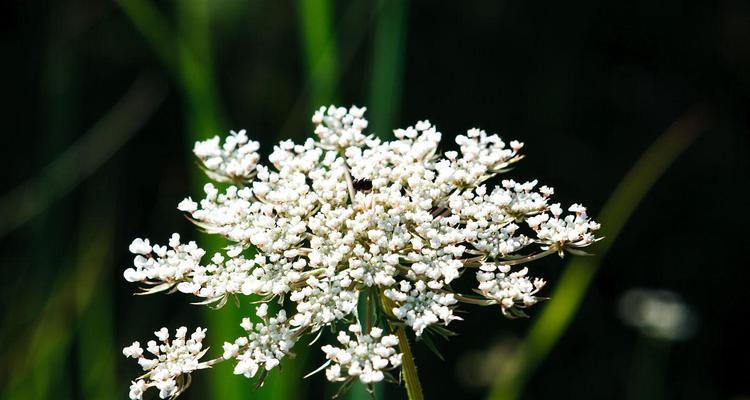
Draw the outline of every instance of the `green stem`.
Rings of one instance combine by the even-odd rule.
[[[398,337],[398,346],[401,351],[401,374],[404,378],[404,382],[406,385],[406,394],[410,400],[421,400],[425,398],[422,392],[422,386],[419,382],[419,375],[417,375],[417,366],[414,362],[414,356],[411,352],[411,348],[409,345],[409,339],[406,335],[406,331],[403,326],[399,326],[396,330],[396,337]],[[381,293],[380,296],[380,301],[383,306],[383,310],[387,316],[394,318],[392,311],[394,306],[393,301]],[[388,325],[393,331],[393,326],[389,321]]]
[[[398,327],[396,332],[399,342],[399,347],[402,353],[402,375],[404,379],[407,393],[409,400],[423,400],[423,395],[421,386],[417,372],[415,362],[405,330],[403,327]]]
[[[550,248],[550,249],[539,253],[524,257],[516,259],[507,260],[501,261],[494,263],[495,264],[505,266],[512,266],[520,264],[526,263],[540,259],[552,254],[558,252],[558,248]]]
[[[423,400],[423,395],[421,385],[418,376],[414,359],[406,333],[403,326],[399,326],[395,331],[399,341],[399,347],[402,353],[402,366],[401,364],[402,375],[404,379],[407,393],[409,400]],[[394,306],[393,302],[384,295],[380,294],[380,299],[383,307],[383,311],[390,317],[394,317],[391,311]],[[389,323],[389,325],[393,330],[393,325]]]

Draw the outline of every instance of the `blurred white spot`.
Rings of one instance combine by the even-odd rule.
[[[673,341],[688,340],[696,330],[697,319],[694,312],[685,303],[680,295],[674,292],[666,290],[632,289],[623,295],[618,304],[619,316],[625,323],[639,330],[643,335],[658,339]]]

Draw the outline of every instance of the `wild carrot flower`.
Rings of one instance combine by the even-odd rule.
[[[151,386],[157,388],[162,399],[176,397],[189,386],[191,378],[190,373],[199,369],[206,368],[211,364],[199,361],[207,350],[202,348],[202,341],[205,337],[205,329],[198,328],[187,338],[187,328],[181,327],[176,331],[174,340],[169,340],[170,335],[167,329],[163,328],[155,333],[159,341],[150,340],[147,344],[146,350],[155,358],[146,358],[139,342],[135,342],[130,346],[123,348],[123,354],[127,357],[137,359],[145,374],[133,381],[130,388],[130,399],[141,399],[144,391]]]
[[[200,304],[224,305],[230,297],[262,302],[253,317],[238,321],[247,334],[225,343],[221,357],[201,363],[203,330],[199,329],[188,340],[182,327],[170,344],[165,330],[156,333],[162,343],[150,342],[147,349],[157,357],[147,360],[137,342],[122,352],[137,359],[147,373],[132,384],[130,398],[140,399],[144,390],[156,386],[162,398],[175,397],[189,384],[191,371],[232,359],[235,374],[262,379],[288,355],[304,334],[320,334],[324,326],[339,330],[337,346],[324,344],[326,378],[349,385],[356,379],[368,385],[382,380],[402,364],[406,343],[391,333],[409,326],[417,338],[451,333],[444,327],[460,319],[455,312],[459,304],[496,305],[506,317],[525,316],[523,310],[541,300],[537,295],[546,282],[529,276],[529,269],[522,265],[551,254],[577,253],[595,241],[599,225],[589,218],[584,207],[574,203],[565,214],[561,205],[550,200],[555,190],[532,181],[495,180],[522,159],[523,144],[475,129],[456,137],[457,151],[439,152],[441,133],[427,120],[394,132],[395,140],[387,141],[368,134],[364,108],[321,107],[313,116],[314,136],[301,143],[281,141],[268,157],[269,165],[259,164],[258,143],[248,139],[245,131],[233,132],[222,141],[218,136],[195,144],[194,151],[207,175],[220,184],[206,183],[202,200],[187,197],[177,207],[201,229],[227,239],[226,249],[209,256],[194,242],[183,243],[175,233],[166,246],[135,238],[129,249],[135,256],[133,266],[123,272],[126,280],[143,284],[145,292],[177,291],[197,297]],[[478,284],[473,294],[460,294],[451,285],[465,274],[473,274]],[[274,313],[266,303],[273,300],[288,306]],[[356,310],[360,298],[366,303],[361,316]]]

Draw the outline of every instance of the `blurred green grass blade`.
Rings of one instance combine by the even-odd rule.
[[[28,337],[20,338],[22,343],[16,344],[11,359],[16,360],[7,387],[3,393],[3,398],[24,400],[33,399],[66,398],[68,394],[57,384],[67,383],[70,379],[62,379],[62,374],[67,374],[67,354],[71,351],[73,339],[79,328],[84,326],[92,330],[82,335],[81,348],[81,366],[95,366],[102,369],[82,371],[82,391],[97,398],[113,398],[113,391],[117,390],[114,377],[114,363],[111,320],[90,319],[94,314],[88,314],[95,299],[99,300],[100,295],[108,296],[108,288],[102,286],[105,273],[105,261],[111,252],[114,225],[111,220],[113,199],[107,197],[111,190],[92,190],[86,206],[77,240],[80,245],[75,260],[62,261],[69,268],[61,267],[54,290],[48,297],[39,318],[31,329]],[[104,309],[104,314],[111,315],[111,309]],[[106,303],[97,303],[97,307],[106,307]]]
[[[166,89],[161,79],[144,75],[136,80],[125,95],[81,137],[58,156],[35,177],[13,189],[0,199],[0,237],[9,233],[42,212],[51,204],[69,192],[92,174],[134,136],[159,107],[166,97]]]
[[[368,107],[369,130],[382,138],[390,138],[395,122],[398,118],[401,105],[407,26],[406,22],[409,2],[408,0],[378,0],[380,10],[375,31],[372,72],[370,84],[370,97]]]
[[[319,52],[306,48],[306,39],[302,36],[303,28],[299,28],[305,59],[305,73],[306,79],[305,84],[290,109],[289,116],[278,131],[277,139],[299,139],[303,140],[308,136],[299,134],[300,130],[295,125],[297,121],[296,116],[305,114],[305,121],[309,121],[308,117],[312,115],[312,111],[323,105],[327,105],[338,102],[337,89],[341,75],[341,71],[347,70],[377,19],[378,11],[367,13],[364,19],[361,12],[363,0],[350,1],[347,7],[340,18],[341,21],[348,21],[347,24],[340,24],[342,28],[348,25],[349,29],[345,32],[339,32],[338,35],[346,36],[348,46],[340,48],[336,47],[336,33],[333,27],[328,28],[334,33],[330,44],[314,47],[321,49],[323,56],[334,58],[337,62],[334,70],[336,77],[331,84],[333,94],[330,98],[319,100],[314,99],[323,95],[308,96],[310,92],[323,93],[312,86],[320,84],[312,81],[317,76],[313,71],[313,63],[308,62],[308,53],[317,54]],[[303,21],[300,15],[297,22],[301,24]],[[333,45],[331,51],[324,50]],[[305,122],[306,128],[310,122]],[[310,42],[311,45],[318,42]]]
[[[151,2],[144,0],[116,0],[118,4],[175,80],[183,93],[183,99],[187,109],[186,114],[190,124],[197,127],[199,132],[206,136],[217,133],[222,124],[222,115],[214,78],[212,58],[210,51],[209,0],[182,0],[177,2],[180,32],[176,32],[170,28],[168,21]]]
[[[186,100],[188,125],[192,130],[192,135],[198,135],[204,138],[218,133],[225,126],[218,94],[212,50],[212,40],[210,14],[211,0],[180,0],[176,2],[177,7],[178,37],[179,71],[180,81],[186,94],[183,98]]]
[[[121,355],[118,350],[121,344],[114,342],[115,337],[113,316],[114,310],[111,287],[100,287],[95,296],[96,300],[87,305],[80,301],[82,315],[79,322],[78,373],[81,393],[85,399],[113,399],[122,398],[124,393],[120,389],[125,390],[118,385],[116,371],[117,361]],[[108,280],[102,279],[102,284]],[[111,250],[112,246],[106,248]]]
[[[44,196],[47,188],[44,182],[52,170],[45,166],[37,176],[10,191],[0,202],[0,230],[8,233],[38,215],[31,225],[26,239],[44,251],[34,251],[18,262],[18,267],[27,264],[33,266],[33,270],[20,272],[21,279],[9,277],[15,281],[9,289],[8,310],[3,316],[1,342],[7,344],[0,349],[2,364],[0,386],[5,398],[40,398],[49,385],[59,385],[58,392],[62,397],[70,394],[68,369],[60,368],[67,346],[50,340],[45,343],[46,348],[34,347],[29,339],[29,330],[37,327],[40,313],[47,307],[49,294],[60,287],[59,271],[71,263],[62,241],[66,234],[66,217],[56,212],[47,212],[53,203],[52,196]],[[70,100],[78,88],[75,82],[74,45],[59,28],[51,25],[40,87],[45,107],[45,139],[35,147],[45,161],[49,159],[57,160],[72,134],[71,125],[75,108]],[[28,367],[33,363],[32,352],[49,360],[36,370]],[[47,277],[48,270],[58,272],[57,276]]]
[[[13,191],[0,201],[0,213],[24,220],[45,210],[54,200],[58,199],[91,174],[119,148],[140,129],[163,101],[166,91],[161,80],[141,76],[108,112],[103,116],[77,141],[56,158],[39,176]],[[26,344],[7,349],[13,352],[25,351],[31,345],[35,353],[25,357],[20,354],[7,358],[17,360],[11,362],[12,381],[27,381],[27,375],[33,373],[40,377],[43,371],[56,372],[37,358],[48,358],[58,351],[58,346],[67,346],[66,335],[59,335],[60,342],[38,340],[33,333],[22,339]],[[18,292],[18,296],[37,296],[44,299],[33,313],[41,315],[31,332],[43,332],[49,330],[43,326],[59,326],[65,322],[59,320],[63,315],[55,300],[64,296],[58,291],[69,290],[62,280],[73,275],[68,271],[57,277],[52,292],[39,293],[35,290],[23,290]],[[66,238],[57,238],[53,235],[57,230],[50,220],[44,219],[35,240],[44,244],[44,250],[32,255],[30,262],[36,267],[46,267],[53,262],[54,270],[64,271],[70,262],[59,258],[60,254],[49,241],[66,242]],[[4,341],[18,334],[5,331],[11,324],[12,312],[3,316],[3,335]],[[44,309],[57,310],[48,316]],[[18,207],[22,203],[29,208]],[[12,222],[11,218],[0,221]],[[44,367],[35,368],[35,363]]]
[[[332,1],[328,0],[297,0],[298,17],[302,44],[305,57],[307,80],[310,86],[310,103],[316,108],[322,105],[327,105],[336,102],[335,93],[339,76],[337,48],[333,23]]]
[[[640,334],[632,350],[632,359],[630,367],[629,376],[626,380],[627,388],[623,398],[633,400],[652,400],[670,398],[664,394],[668,393],[667,386],[669,381],[666,377],[669,370],[669,359],[672,342],[650,338]]]
[[[600,234],[605,237],[593,251],[595,255],[587,257],[574,257],[566,266],[555,288],[542,312],[535,320],[525,339],[519,346],[517,355],[509,360],[508,375],[498,377],[489,394],[488,399],[493,400],[519,399],[527,381],[559,340],[574,316],[602,260],[617,238],[626,223],[633,214],[649,190],[675,160],[694,140],[705,128],[706,122],[703,110],[695,109],[685,114],[676,121],[645,151],[618,185],[604,206],[597,220],[603,225]]]
[[[103,179],[99,185],[93,185],[87,194],[88,198],[80,234],[77,264],[79,269],[86,271],[97,270],[94,274],[87,273],[75,280],[75,300],[77,312],[78,352],[78,373],[80,390],[84,399],[110,399],[123,398],[116,380],[116,361],[120,355],[118,350],[119,345],[114,342],[115,336],[113,314],[113,293],[107,283],[112,281],[111,271],[106,266],[111,266],[114,238],[115,191],[111,179]]]
[[[123,10],[135,27],[146,40],[160,60],[175,76],[177,72],[177,66],[176,61],[178,57],[177,51],[173,43],[174,37],[167,21],[161,14],[157,8],[149,0],[116,0],[116,2]]]
[[[68,382],[65,365],[66,353],[70,349],[71,337],[69,324],[72,317],[67,311],[72,306],[69,294],[73,291],[71,283],[74,274],[66,275],[60,274],[52,292],[47,299],[40,313],[40,317],[23,337],[16,337],[9,345],[13,347],[6,351],[4,362],[9,364],[7,381],[4,385],[1,398],[7,400],[27,400],[48,398],[50,387],[57,382]],[[62,398],[68,397],[67,388],[57,388],[56,393]],[[70,269],[70,262],[61,261],[62,268]],[[51,332],[60,332],[52,335]]]

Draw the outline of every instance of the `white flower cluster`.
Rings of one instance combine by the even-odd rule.
[[[134,268],[128,268],[124,273],[125,279],[131,282],[139,282],[153,286],[145,290],[146,294],[175,288],[183,293],[189,293],[208,299],[206,303],[225,301],[228,294],[242,293],[248,285],[253,285],[257,279],[252,275],[258,263],[264,263],[263,257],[257,256],[253,259],[246,259],[240,255],[228,258],[216,252],[207,265],[200,264],[206,251],[197,247],[196,243],[192,241],[187,244],[180,244],[180,235],[175,232],[169,242],[169,247],[156,245],[151,247],[148,239],[135,239],[129,248],[135,255]]]
[[[194,153],[201,162],[208,176],[219,182],[245,182],[251,180],[260,157],[258,153],[259,143],[248,139],[245,129],[238,132],[231,131],[229,135],[220,146],[220,137],[216,136],[204,141],[200,141],[195,144]]]
[[[386,289],[383,294],[398,305],[392,309],[393,314],[412,328],[417,336],[421,336],[425,328],[433,324],[440,322],[446,325],[452,321],[462,319],[453,314],[452,306],[457,303],[453,293],[430,290],[424,281],[418,280],[413,286],[407,279],[400,282],[399,289]]]
[[[360,325],[354,324],[349,326],[348,330],[356,335],[354,341],[345,331],[340,331],[337,338],[343,348],[327,345],[321,347],[330,364],[326,370],[326,378],[331,381],[343,381],[349,378],[358,378],[361,382],[368,384],[383,381],[385,371],[401,366],[402,354],[396,352],[395,347],[398,343],[398,338],[394,335],[383,336],[383,329],[375,327],[367,334],[363,334]]]
[[[305,282],[305,286],[291,293],[289,299],[297,303],[296,312],[290,322],[293,326],[308,327],[313,332],[336,320],[342,319],[352,313],[357,306],[358,298],[358,293],[347,289],[351,284],[351,280],[346,274],[330,279],[320,280],[314,276],[310,276]]]
[[[342,149],[346,149],[352,146],[360,146],[368,138],[361,132],[368,127],[368,121],[362,117],[366,109],[353,106],[348,110],[343,107],[332,106],[328,107],[322,107],[314,113],[312,121],[315,125],[315,129],[314,133],[318,136],[320,143],[324,145]]]
[[[232,343],[225,343],[223,347],[223,359],[234,358],[238,361],[234,369],[234,373],[250,378],[256,375],[260,368],[269,371],[278,365],[283,357],[288,354],[296,340],[294,333],[287,323],[286,313],[283,309],[274,317],[268,318],[267,314],[268,310],[267,304],[262,304],[256,308],[256,314],[263,321],[253,324],[249,318],[244,318],[240,325],[247,332],[247,336],[243,336],[237,339]]]
[[[205,254],[204,250],[198,247],[194,241],[184,244],[180,244],[180,234],[174,233],[169,242],[169,247],[157,245],[151,246],[149,240],[137,238],[131,244],[129,248],[130,252],[136,255],[134,262],[134,268],[129,268],[124,271],[124,278],[130,282],[142,282],[150,284],[161,284],[160,288],[166,288],[190,275]]]
[[[251,377],[276,367],[302,334],[320,332],[320,328],[361,321],[369,335],[363,335],[355,328],[356,342],[343,333],[338,336],[345,349],[323,348],[332,363],[327,373],[328,379],[372,383],[383,379],[383,369],[399,365],[395,336],[382,336],[382,330],[408,325],[416,336],[445,331],[442,327],[460,318],[454,314],[459,303],[497,305],[507,317],[522,316],[522,309],[536,303],[544,281],[527,277],[527,268],[513,272],[510,268],[552,254],[576,253],[596,240],[598,224],[589,219],[582,205],[573,205],[565,217],[559,204],[550,203],[554,190],[535,181],[492,180],[522,159],[523,142],[505,140],[476,128],[456,137],[457,151],[439,152],[441,133],[427,120],[394,132],[395,139],[387,142],[365,132],[368,125],[363,108],[327,107],[314,112],[315,136],[300,144],[282,140],[268,157],[269,165],[259,165],[258,144],[249,140],[244,131],[230,133],[222,146],[218,137],[196,143],[195,152],[211,178],[229,185],[205,184],[203,200],[184,199],[178,206],[199,228],[224,238],[230,243],[225,252],[215,254],[207,264],[201,261],[205,253],[192,242],[182,245],[176,233],[167,247],[151,246],[148,240],[136,239],[130,249],[136,256],[133,267],[125,270],[125,279],[150,286],[147,292],[174,289],[223,305],[228,296],[259,296],[263,301],[293,302],[289,316],[283,311],[268,319],[265,305],[258,308],[259,323],[241,322],[248,334],[224,346],[223,359],[236,359],[235,373]],[[457,293],[451,285],[466,272],[474,272],[479,283],[474,296]],[[357,306],[361,294],[371,301],[363,315],[358,315]]]
[[[576,214],[561,218],[562,210],[559,204],[554,204],[548,208],[549,213],[544,213],[534,217],[529,218],[527,222],[530,227],[536,232],[539,243],[545,244],[542,249],[554,248],[561,252],[565,247],[570,251],[571,248],[581,248],[587,246],[597,239],[593,233],[600,228],[601,225],[589,219],[586,213],[586,208],[579,204],[574,204],[568,210]]]
[[[149,340],[145,349],[156,358],[146,358],[139,342],[135,342],[130,346],[124,348],[122,352],[127,357],[136,359],[145,373],[130,385],[130,399],[142,399],[144,391],[151,387],[157,388],[161,399],[177,397],[190,383],[190,373],[198,369],[207,368],[208,364],[200,362],[200,358],[206,353],[207,349],[203,349],[202,342],[205,337],[205,329],[198,328],[187,338],[187,328],[181,327],[176,330],[174,339],[170,341],[168,329],[164,328],[154,333],[160,341]]]
[[[478,292],[496,304],[500,305],[503,313],[507,316],[521,316],[525,315],[519,310],[536,304],[540,298],[533,296],[547,283],[542,279],[536,277],[533,281],[527,276],[528,268],[524,268],[515,272],[511,272],[510,266],[504,265],[482,264],[479,271],[476,276],[479,283]]]

